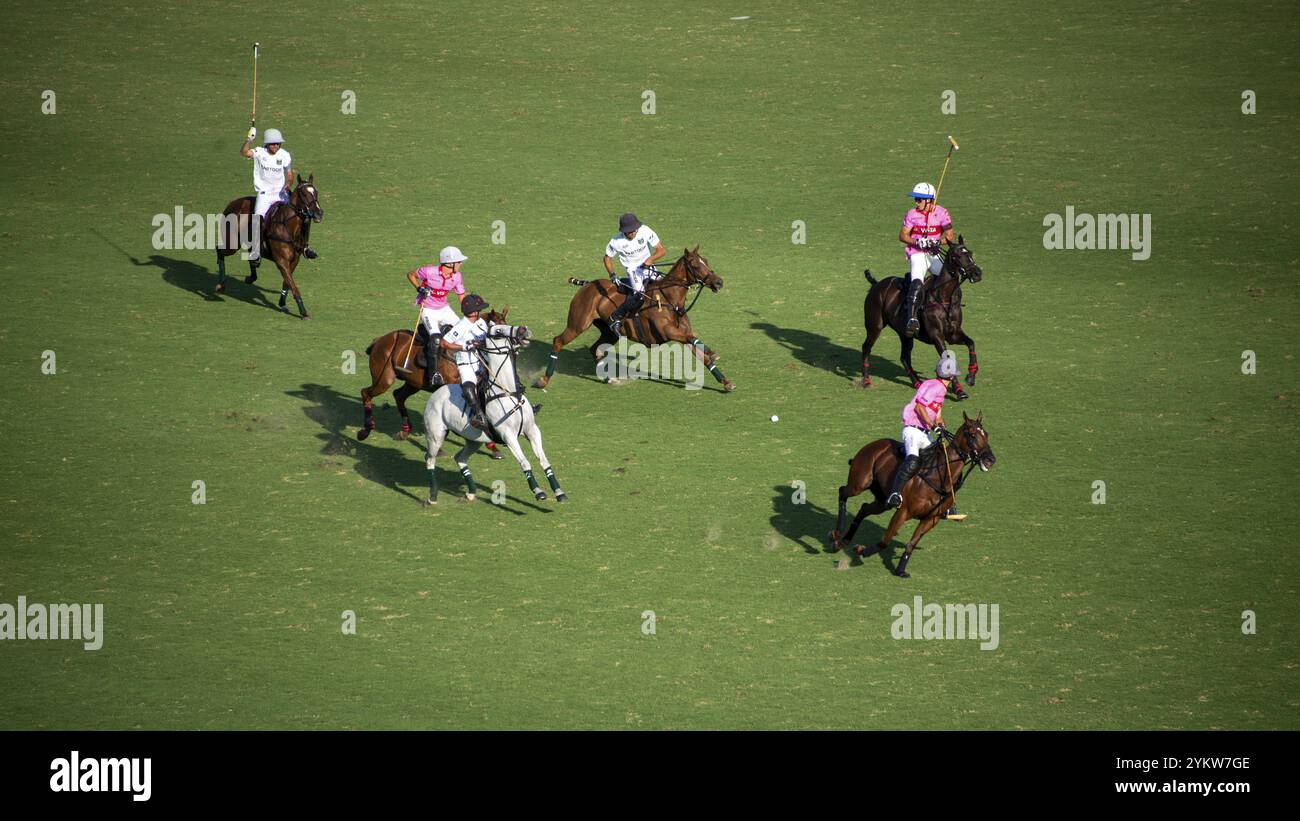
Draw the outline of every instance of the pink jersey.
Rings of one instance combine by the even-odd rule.
[[[902,421],[905,426],[912,426],[924,429],[928,429],[920,420],[915,409],[915,404],[919,403],[927,409],[931,420],[935,419],[941,410],[944,401],[946,397],[946,382],[937,378],[924,381],[917,390],[912,400],[905,405],[902,411]]]
[[[910,237],[938,239],[946,229],[953,227],[951,217],[944,207],[936,204],[931,212],[927,214],[919,211],[915,208],[910,209],[905,216],[903,223],[903,227]],[[909,258],[913,255],[923,251],[910,245],[905,248],[906,253]]]
[[[422,302],[417,299],[416,305],[423,308],[439,309],[447,307],[448,303],[447,296],[452,290],[461,297],[466,293],[460,273],[455,273],[448,277],[444,277],[440,271],[440,265],[432,264],[420,267],[416,271],[418,285],[430,289],[429,293]]]

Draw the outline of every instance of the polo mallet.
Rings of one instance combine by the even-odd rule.
[[[950,134],[947,138],[950,145],[936,190],[935,199],[936,204],[937,204],[946,172],[952,155],[954,150],[959,150],[959,147]]]
[[[256,114],[257,69],[259,49],[260,44],[255,41],[253,53],[253,76],[252,99],[252,111],[250,121],[250,127],[255,126]]]
[[[948,456],[946,445],[946,439],[941,438],[941,445],[943,452],[948,477],[950,492],[953,501],[952,505],[954,508],[956,499],[955,495],[956,489],[952,478],[950,462]],[[961,514],[957,514],[949,515],[945,514],[944,518],[948,520],[957,521],[963,520],[967,518],[966,514]]]
[[[403,362],[403,366],[395,369],[406,373],[410,373],[409,362],[411,351],[420,326],[420,315],[417,315],[417,320],[414,328],[411,337]],[[436,367],[436,364],[430,363],[428,367]]]

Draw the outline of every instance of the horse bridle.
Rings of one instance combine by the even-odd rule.
[[[700,286],[691,301],[689,306],[681,307],[669,304],[671,308],[680,316],[684,316],[688,314],[698,300],[706,285],[704,280],[693,267],[690,254],[686,253],[681,259],[689,278],[684,284],[688,290],[695,285]],[[664,290],[665,284],[660,284],[658,290]]]
[[[500,398],[513,397],[516,401],[516,405],[493,426],[499,428],[512,416],[520,410],[526,401],[523,383],[519,380],[517,370],[517,352],[523,346],[520,341],[511,336],[489,336],[492,345],[501,345],[504,340],[504,351],[495,348],[492,353],[504,353],[506,358],[494,373],[489,369],[485,351],[481,349],[474,351],[483,364],[488,380],[489,389],[483,401],[485,415],[487,404]],[[491,389],[499,389],[497,378],[501,371],[508,363],[511,367],[516,383],[516,392],[506,392],[492,393]],[[520,432],[522,432],[523,419],[521,413],[520,422]],[[495,323],[489,323],[489,330]]]
[[[961,264],[954,261],[952,265],[956,270],[959,284],[968,281],[971,275],[970,270]],[[953,256],[954,247],[950,245],[944,255],[944,266],[948,267],[949,261]],[[958,246],[969,255],[969,250],[963,243]]]

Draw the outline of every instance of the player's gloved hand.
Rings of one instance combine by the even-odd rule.
[[[422,286],[417,288],[417,298],[422,301],[427,297],[430,291],[427,287]]]
[[[256,135],[256,127],[250,127],[247,136],[247,141],[251,142],[255,139]]]
[[[932,431],[936,436],[936,441],[944,438],[949,435],[945,427],[941,424],[937,424],[932,427]]]

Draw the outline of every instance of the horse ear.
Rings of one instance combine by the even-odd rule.
[[[503,309],[501,315],[503,321],[507,318],[510,308],[508,303]]]
[[[971,420],[965,411],[963,411],[963,418],[965,422],[970,422]]]
[[[958,244],[960,245],[964,245],[964,237],[963,235],[959,233],[958,238]]]
[[[314,182],[314,172],[310,172],[312,173],[309,173],[308,182],[309,184]]]
[[[698,254],[699,248],[699,244],[697,244],[693,250],[694,253]]]
[[[976,420],[977,423],[982,422],[982,409],[978,412]]]

